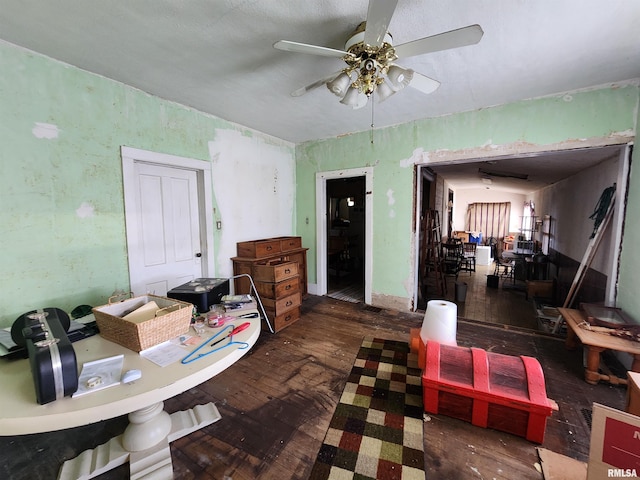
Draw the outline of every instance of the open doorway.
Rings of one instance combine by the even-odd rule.
[[[372,240],[373,236],[372,221],[373,211],[372,202],[368,200],[373,190],[373,167],[368,167],[352,169],[318,172],[316,176],[316,246],[317,250],[316,267],[317,282],[316,289],[316,295],[327,295],[329,282],[329,256],[328,247],[329,237],[336,233],[332,227],[336,212],[335,208],[331,213],[331,195],[328,191],[328,187],[333,180],[345,180],[353,178],[359,178],[353,182],[356,186],[351,186],[349,181],[345,182],[345,192],[336,190],[333,196],[345,195],[345,198],[353,197],[353,213],[355,217],[362,215],[362,222],[356,221],[359,226],[357,231],[360,236],[357,240],[358,253],[356,253],[361,260],[362,276],[357,279],[362,279],[364,290],[364,304],[371,304],[372,298]],[[354,199],[358,195],[363,195],[361,204]],[[339,215],[340,209],[339,202],[334,201],[333,205],[337,206]]]
[[[326,181],[327,221],[327,295],[334,298],[354,302],[364,302],[365,205],[365,176],[360,176],[344,178],[332,179]]]
[[[528,314],[537,317],[532,298],[541,294],[533,287],[542,286],[545,299],[562,306],[584,254],[584,245],[593,223],[589,216],[604,188],[617,183],[616,206],[607,240],[581,289],[582,301],[615,303],[615,289],[624,215],[624,201],[630,168],[630,147],[626,145],[611,145],[577,149],[543,152],[515,157],[488,158],[416,166],[416,246],[420,248],[425,206],[437,212],[442,222],[440,232],[443,242],[453,234],[464,242],[478,241],[474,270],[461,272],[456,278],[447,278],[447,290],[442,294],[435,288],[424,291],[424,277],[416,278],[416,309],[421,310],[427,300],[436,296],[458,303],[458,315],[473,320],[515,325]],[[493,237],[470,225],[469,206],[477,202],[511,202],[512,210],[509,232]],[[496,287],[496,258],[503,259],[513,248],[516,258],[509,277],[501,274]],[[449,223],[449,201],[452,190],[455,195],[453,222]],[[519,242],[532,240],[535,248],[518,251]],[[456,287],[458,283],[465,284],[463,300],[457,301]],[[423,272],[421,253],[419,249],[415,255],[417,272]],[[425,198],[426,190],[434,193]],[[494,244],[502,246],[494,251]],[[536,222],[527,224],[526,219]]]

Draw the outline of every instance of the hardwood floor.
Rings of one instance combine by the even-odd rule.
[[[534,330],[538,330],[536,315],[531,299],[527,299],[525,293],[525,283],[521,281],[514,282],[508,278],[500,278],[498,288],[487,287],[487,275],[494,273],[494,264],[486,266],[477,264],[475,272],[460,272],[457,279],[446,276],[447,292],[444,296],[438,295],[434,288],[428,289],[426,299],[419,302],[419,311],[424,311],[426,300],[437,298],[454,302],[458,304],[458,316],[468,319],[497,324],[514,326]],[[456,302],[455,297],[455,282],[467,283],[465,302]]]
[[[410,329],[421,327],[423,314],[379,309],[325,297],[309,296],[303,303],[301,319],[274,336],[265,330],[255,347],[242,359],[222,374],[166,402],[166,409],[171,412],[189,408],[199,403],[214,401],[223,417],[220,421],[171,444],[175,479],[264,480],[307,479],[363,337],[371,336],[408,341]],[[558,403],[560,409],[548,420],[544,447],[582,461],[588,458],[590,433],[589,418],[592,401],[623,409],[627,389],[603,384],[590,385],[583,381],[582,351],[565,351],[563,340],[516,327],[460,319],[457,324],[459,345],[480,347],[498,353],[533,356],[539,359],[545,373],[548,396]],[[427,415],[424,424],[425,459],[428,479],[543,479],[534,466],[538,461],[536,445],[522,438],[496,431],[479,428],[458,420],[437,415]],[[55,479],[61,463],[88,448],[93,448],[123,431],[126,421],[124,417],[89,426],[46,434],[17,437],[0,437],[0,477],[11,479]],[[98,477],[103,480],[128,478],[128,465]]]

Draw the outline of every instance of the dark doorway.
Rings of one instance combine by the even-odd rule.
[[[365,203],[365,176],[354,177],[326,180],[327,213],[327,295],[334,298],[354,302],[364,302]]]

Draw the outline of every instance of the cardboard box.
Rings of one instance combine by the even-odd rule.
[[[627,373],[627,397],[625,411],[633,415],[640,416],[640,373],[629,371]]]
[[[640,420],[637,416],[617,410],[607,406],[593,403],[591,437],[587,475],[587,480],[597,480],[614,477],[621,478],[638,478],[640,471]]]

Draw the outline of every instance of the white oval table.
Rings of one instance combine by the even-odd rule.
[[[247,343],[247,347],[242,349],[237,345],[230,345],[185,365],[179,361],[163,367],[159,366],[135,352],[96,335],[73,344],[79,369],[87,362],[122,354],[124,358],[123,371],[139,369],[143,377],[131,383],[116,385],[75,398],[67,397],[42,406],[37,403],[28,359],[0,362],[0,406],[0,435],[9,436],[47,432],[86,425],[128,414],[129,424],[123,434],[64,463],[59,472],[58,479],[90,479],[129,461],[131,478],[140,479],[172,479],[173,475],[169,443],[219,420],[221,416],[214,404],[199,405],[189,410],[169,414],[163,409],[164,401],[210,379],[232,365],[251,349],[260,336],[261,320],[257,310],[243,310],[242,315],[255,313],[257,318],[237,319],[230,323],[236,326],[249,321],[250,327],[233,336],[234,341]],[[202,342],[220,330],[207,328],[202,338]],[[198,346],[183,347],[186,355]]]

